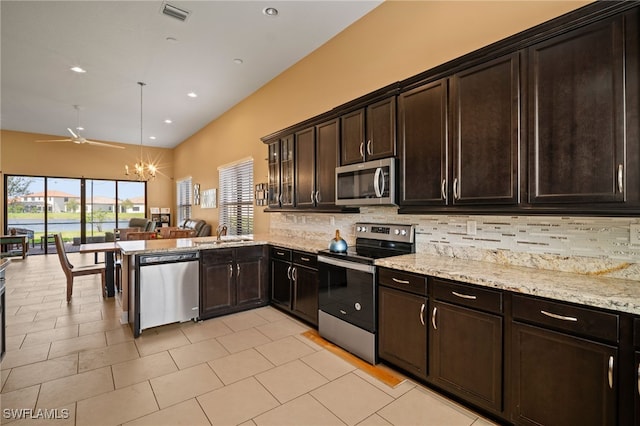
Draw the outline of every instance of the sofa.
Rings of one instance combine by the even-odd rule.
[[[186,219],[177,227],[180,229],[189,229],[195,231],[195,237],[201,237],[210,236],[211,232],[211,225],[207,224],[205,220],[191,219]]]
[[[129,232],[148,232],[155,231],[156,225],[156,221],[151,220],[147,218],[130,218],[129,220],[128,227],[124,228],[114,228],[114,239],[122,240],[126,240],[126,234]],[[107,241],[112,241],[110,235],[106,235],[107,237]],[[111,234],[107,232],[106,234]]]

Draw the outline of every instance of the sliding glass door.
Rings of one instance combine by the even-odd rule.
[[[54,177],[5,175],[5,224],[3,233],[8,234],[12,232],[29,237],[30,254],[55,253],[54,234],[61,232],[67,251],[77,251],[81,243],[109,241],[113,237],[113,229],[127,227],[130,217],[146,217],[146,183],[142,182]]]

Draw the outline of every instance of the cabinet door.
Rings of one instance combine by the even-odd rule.
[[[453,182],[449,190],[452,197],[452,204],[516,204],[518,200],[519,142],[519,55],[515,53],[489,62],[457,74],[452,79],[453,125]]]
[[[281,186],[280,205],[284,207],[293,207],[295,201],[294,198],[294,191],[295,187],[294,182],[294,135],[290,135],[280,140],[280,144]]]
[[[316,175],[315,198],[317,207],[331,207],[335,205],[335,170],[339,165],[339,120],[335,119],[330,121],[316,126]]]
[[[200,318],[207,318],[228,312],[235,304],[235,290],[233,276],[233,250],[229,249],[221,249],[208,252],[203,252],[201,267],[201,285]]]
[[[346,114],[341,117],[341,165],[353,164],[364,161],[365,129],[365,110],[362,109]]]
[[[379,320],[378,349],[380,358],[398,366],[418,377],[427,378],[427,332],[425,321],[427,298],[380,286],[379,291]]]
[[[268,145],[268,207],[280,207],[280,202],[280,144],[278,140]]]
[[[236,255],[237,261],[235,265],[236,293],[236,304],[240,307],[244,305],[259,305],[267,300],[265,281],[266,266],[262,258],[244,259],[241,254]]]
[[[365,155],[367,160],[373,160],[395,156],[396,150],[396,98],[395,96],[368,106],[366,112],[367,140],[365,150]]]
[[[530,203],[608,202],[624,202],[625,109],[624,92],[624,43],[622,18],[618,17],[582,28],[531,47],[528,51],[530,85],[529,89],[530,131]]]
[[[294,204],[298,207],[315,207],[315,144],[314,127],[295,133],[295,191],[296,195]]]
[[[502,409],[502,348],[503,334],[502,330],[503,318],[499,316],[442,302],[436,301],[432,304],[431,317],[430,346],[430,379],[436,384],[478,405],[499,413]]]
[[[290,276],[292,267],[290,262],[286,262],[278,260],[271,260],[271,299],[272,303],[279,305],[287,309],[290,309],[291,299],[291,283]]]
[[[297,265],[294,265],[293,274],[294,298],[292,309],[295,314],[312,324],[317,326],[318,322],[318,299],[319,283],[318,270]]]
[[[512,328],[512,375],[513,421],[518,424],[571,425],[616,425],[617,383],[617,348],[528,325],[515,322]]]
[[[400,200],[400,205],[441,205],[447,203],[447,98],[447,80],[440,80],[401,94],[398,99],[399,109],[400,159],[401,163],[400,180],[401,195]]]

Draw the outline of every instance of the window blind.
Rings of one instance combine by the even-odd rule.
[[[186,219],[191,218],[191,209],[192,179],[193,178],[189,177],[184,179],[177,182],[177,188],[176,192],[177,196],[177,225],[180,225]]]
[[[219,199],[219,223],[228,225],[228,235],[242,235],[253,234],[253,159],[247,159],[232,164],[219,167],[219,184],[220,188]]]

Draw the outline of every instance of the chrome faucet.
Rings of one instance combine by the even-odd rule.
[[[220,224],[216,229],[216,236],[218,241],[220,241],[222,236],[226,236],[227,234],[227,226],[224,224]]]

